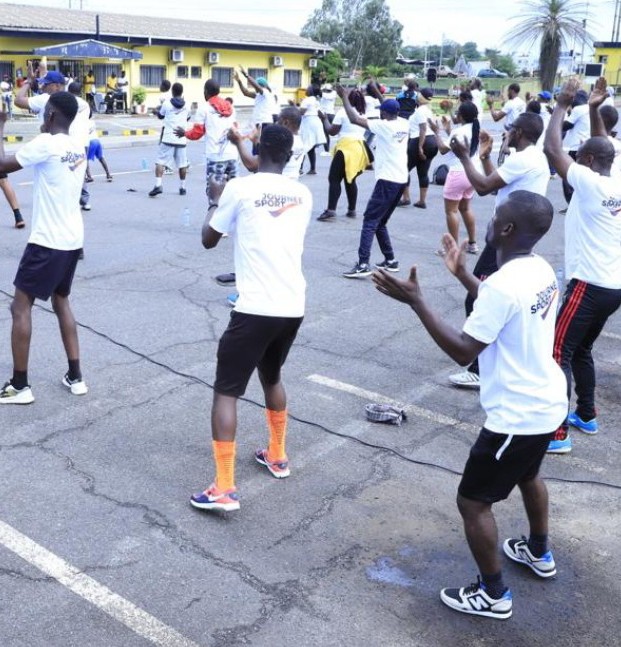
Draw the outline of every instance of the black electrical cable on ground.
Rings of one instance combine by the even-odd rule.
[[[289,413],[289,418],[299,423],[313,427],[331,435],[355,442],[366,447],[383,451],[412,464],[439,470],[461,477],[461,472],[437,463],[412,458],[392,448],[372,443],[347,434],[336,431],[316,422],[304,419]],[[180,371],[141,352],[136,350],[124,343],[120,342],[88,325],[76,321],[77,325],[81,328],[140,358],[177,376],[182,377],[203,385],[213,390],[213,385],[197,376]],[[560,477],[545,477],[544,480],[564,483],[596,485],[621,491],[621,485],[600,481],[584,479],[568,479]],[[264,405],[254,400],[241,396],[240,400],[264,409]],[[35,307],[53,315],[53,310],[36,303]],[[14,296],[0,289],[0,293],[12,299]]]

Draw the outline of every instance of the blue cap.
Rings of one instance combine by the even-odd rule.
[[[548,101],[552,99],[552,95],[549,91],[545,90],[543,91],[538,93],[538,97]]]
[[[400,110],[400,106],[398,101],[394,99],[387,99],[380,104],[379,110],[391,114],[398,114],[399,110]]]
[[[255,79],[255,80],[258,85],[262,87],[266,87],[268,84],[268,82],[266,78],[264,77],[259,77]]]
[[[65,85],[65,77],[60,72],[54,71],[48,71],[46,75],[38,80],[40,86],[44,86],[48,84],[60,84]]]

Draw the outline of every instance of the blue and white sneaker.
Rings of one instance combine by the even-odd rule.
[[[576,428],[589,435],[593,435],[598,433],[598,424],[596,418],[586,421],[579,417],[576,412],[571,412],[568,416],[568,424]]]
[[[235,307],[236,304],[239,297],[239,293],[233,293],[227,296],[227,302],[231,307]]]
[[[499,619],[507,619],[511,617],[512,613],[512,596],[508,587],[499,599],[491,598],[487,593],[484,586],[479,577],[477,577],[477,582],[467,587],[459,588],[446,588],[441,590],[440,597],[443,603],[455,610],[463,613]]]
[[[213,482],[205,491],[195,494],[191,496],[190,503],[193,507],[204,510],[208,510],[235,511],[240,509],[239,497],[235,488],[228,490],[219,490]]]
[[[556,575],[556,568],[554,559],[551,551],[547,551],[542,557],[534,557],[530,550],[525,536],[520,539],[507,539],[503,544],[503,552],[513,561],[526,565],[538,575],[543,578],[548,578]]]
[[[547,453],[556,454],[563,454],[571,452],[572,446],[571,438],[567,435],[565,439],[559,440],[554,440],[550,441],[547,451]]]

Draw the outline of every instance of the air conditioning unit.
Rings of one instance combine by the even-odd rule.
[[[270,60],[272,66],[275,67],[281,67],[284,65],[284,61],[282,57],[280,56],[272,56]]]
[[[314,58],[310,58],[308,61],[308,64],[309,68],[317,68],[318,64],[318,59]]]
[[[206,59],[206,64],[210,65],[214,65],[219,63],[220,61],[220,54],[217,52],[208,52]]]
[[[183,62],[184,58],[184,51],[182,50],[177,49],[173,49],[171,50],[170,51],[170,61],[178,63]]]

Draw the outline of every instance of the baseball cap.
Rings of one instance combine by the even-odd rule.
[[[255,79],[255,80],[258,85],[262,87],[266,87],[268,84],[267,79],[264,77],[259,77]]]
[[[550,91],[545,90],[538,93],[538,97],[539,97],[545,100],[550,100],[552,99],[552,95]]]
[[[48,84],[60,84],[65,85],[65,80],[64,76],[60,72],[54,71],[48,71],[46,75],[38,80],[40,86],[44,86]]]
[[[383,111],[392,114],[398,114],[400,107],[398,102],[394,99],[388,99],[383,101],[379,107],[380,111]]]

